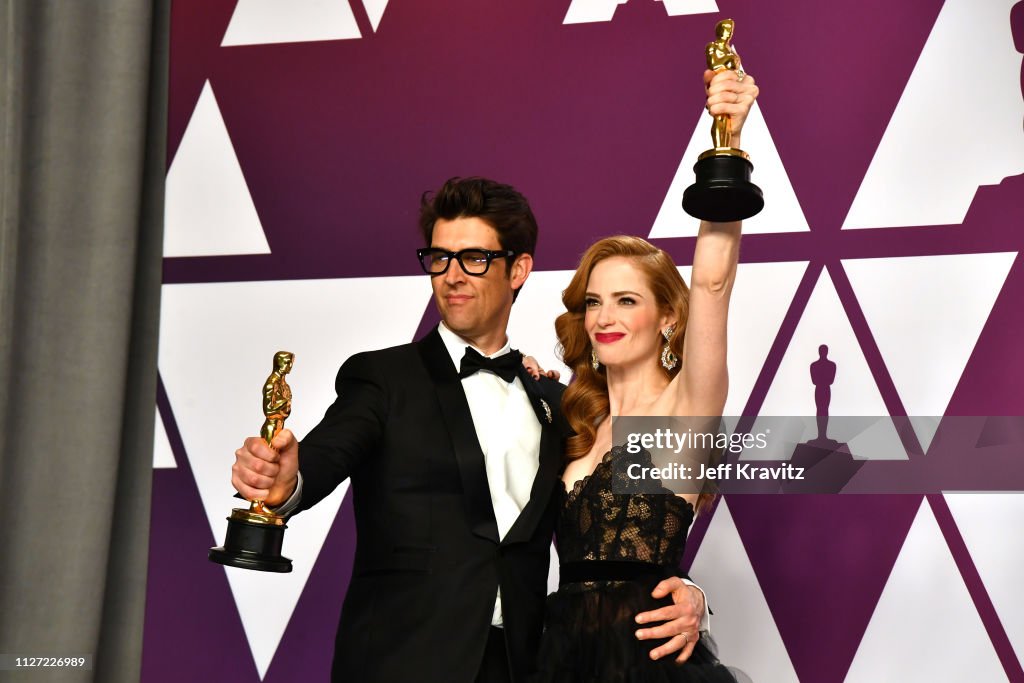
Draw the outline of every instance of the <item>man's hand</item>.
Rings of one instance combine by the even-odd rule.
[[[544,371],[537,360],[532,356],[523,356],[523,365],[526,370],[532,376],[534,380],[538,380],[542,376],[558,381],[561,374],[556,370]]]
[[[652,598],[661,599],[671,594],[674,604],[637,615],[636,620],[638,624],[663,623],[650,627],[637,629],[636,638],[643,640],[669,638],[670,640],[651,651],[651,658],[656,659],[678,652],[677,663],[683,663],[690,657],[699,638],[700,621],[705,609],[703,593],[696,587],[686,584],[678,577],[671,577],[660,582],[652,592]]]
[[[274,507],[287,501],[296,488],[298,467],[298,443],[290,430],[284,428],[274,437],[271,448],[260,437],[248,437],[242,447],[235,451],[236,460],[232,467],[232,484],[239,493],[248,500],[262,500],[267,506]]]

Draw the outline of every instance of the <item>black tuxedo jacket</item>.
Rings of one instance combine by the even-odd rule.
[[[367,682],[473,683],[482,658],[497,591],[500,585],[507,648],[514,682],[522,681],[532,668],[541,632],[551,542],[558,501],[557,491],[566,427],[560,412],[561,384],[545,378],[535,382],[524,370],[519,373],[541,426],[540,462],[528,505],[500,543],[482,453],[458,374],[436,328],[420,342],[353,356],[344,363],[337,377],[337,400],[299,446],[303,492],[298,511],[312,506],[350,476],[357,532],[354,566],[337,633],[332,681]]]

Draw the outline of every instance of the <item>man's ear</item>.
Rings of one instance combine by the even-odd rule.
[[[511,286],[513,290],[519,289],[525,282],[532,271],[533,265],[533,260],[532,255],[525,253],[516,257],[512,265],[510,273]]]

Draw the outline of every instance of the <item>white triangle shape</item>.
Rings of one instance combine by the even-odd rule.
[[[294,394],[294,410],[287,424],[300,438],[317,423],[334,398],[334,378],[341,363],[353,353],[411,341],[431,293],[428,277],[406,277],[168,285],[163,286],[159,367],[216,544],[222,543],[229,511],[240,505],[229,482],[234,451],[246,437],[257,433],[262,423],[261,388],[271,369],[273,353],[283,349],[296,353],[296,364],[288,379]],[[340,505],[347,484],[288,525],[284,553],[294,561],[292,574],[270,574],[225,568],[258,672],[265,674]],[[379,318],[381,301],[389,302],[386,324],[372,324]]]
[[[377,31],[384,12],[388,4],[388,0],[362,0],[365,9],[372,26],[373,32]]]
[[[154,469],[165,468],[176,468],[177,464],[173,454],[159,410],[157,410],[155,417],[153,465]]]
[[[979,186],[997,184],[1007,177],[1024,172],[1024,99],[1018,85],[1023,55],[1016,50],[1009,20],[1010,10],[1019,0],[946,0],[939,14],[845,220],[842,229],[955,224],[962,223]],[[984,101],[984,112],[979,112],[978,103]]]
[[[569,24],[600,22],[611,21],[619,4],[625,4],[629,0],[572,0],[562,23]]]
[[[1019,661],[1024,661],[1024,612],[1021,608],[1020,566],[1024,566],[1024,536],[1020,532],[1020,520],[1024,519],[1024,493],[967,493],[945,494],[945,498],[1004,629]]]
[[[807,262],[781,262],[777,263],[739,263],[729,308],[728,329],[728,360],[729,390],[723,416],[741,416],[798,286],[807,267]],[[678,269],[688,284],[692,278],[692,266],[685,266]]]
[[[176,257],[270,253],[270,249],[210,83],[206,81],[166,178],[164,250],[164,257]]]
[[[1006,681],[1007,677],[947,545],[929,504],[924,500],[907,536],[845,679],[846,683],[889,681]]]
[[[843,265],[908,415],[938,417],[943,416],[1016,256],[1016,252],[843,260]],[[925,451],[930,444],[934,429],[917,433]]]
[[[850,420],[834,419],[829,421],[828,436],[848,445],[855,456],[873,459],[906,459],[906,452],[891,420],[887,418],[889,414],[827,269],[823,270],[809,299],[759,412],[760,416],[810,417],[806,434],[790,436],[800,442],[816,436],[813,418],[817,412],[814,397],[815,389],[810,376],[810,365],[819,359],[819,345],[828,345],[828,358],[837,364],[835,380],[831,386],[830,416],[838,418],[857,416],[887,417],[876,421],[871,429],[861,432],[862,425]],[[780,439],[769,439],[769,444],[784,448],[787,444]],[[763,458],[784,457],[773,451],[760,453]],[[766,421],[760,419],[755,423],[754,432],[764,429]]]
[[[559,586],[560,566],[556,545],[553,542],[550,547],[549,554],[549,569],[547,583],[547,590],[548,594],[558,591]]]
[[[260,44],[288,43],[361,38],[361,34],[348,0],[289,0],[285,3],[278,0],[239,0],[222,41],[221,47]]]
[[[669,16],[678,16],[718,12],[719,9],[715,0],[660,0],[664,4],[666,11]]]
[[[572,0],[562,24],[569,24],[603,22],[611,21],[618,6],[626,4],[629,0]],[[677,16],[716,12],[719,10],[715,0],[656,0],[663,3],[669,16]]]
[[[807,222],[759,107],[756,101],[745,123],[742,138],[743,149],[749,153],[754,166],[753,182],[761,188],[765,197],[765,207],[760,214],[743,222],[744,234],[784,233],[810,230]],[[649,234],[650,238],[693,237],[697,235],[699,221],[685,213],[682,208],[682,200],[685,189],[694,182],[693,166],[701,153],[712,147],[710,132],[712,120],[702,109],[701,114],[682,159]]]
[[[695,557],[690,573],[695,582],[705,590],[714,613],[712,620],[712,635],[719,648],[718,656],[725,665],[739,669],[755,681],[794,682],[798,679],[776,623],[759,584],[724,497],[719,503]]]

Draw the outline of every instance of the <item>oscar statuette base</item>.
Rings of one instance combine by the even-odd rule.
[[[228,566],[252,570],[281,573],[288,573],[292,571],[292,560],[281,555],[285,526],[282,518],[271,515],[252,514],[249,510],[235,509],[228,519],[228,526],[224,545],[210,549],[208,557],[211,561]]]
[[[717,148],[701,154],[694,168],[696,182],[684,191],[682,206],[688,214],[702,220],[713,222],[728,222],[744,220],[757,214],[763,209],[764,201],[761,189],[750,181],[753,167],[746,154],[740,150],[729,148]]]

